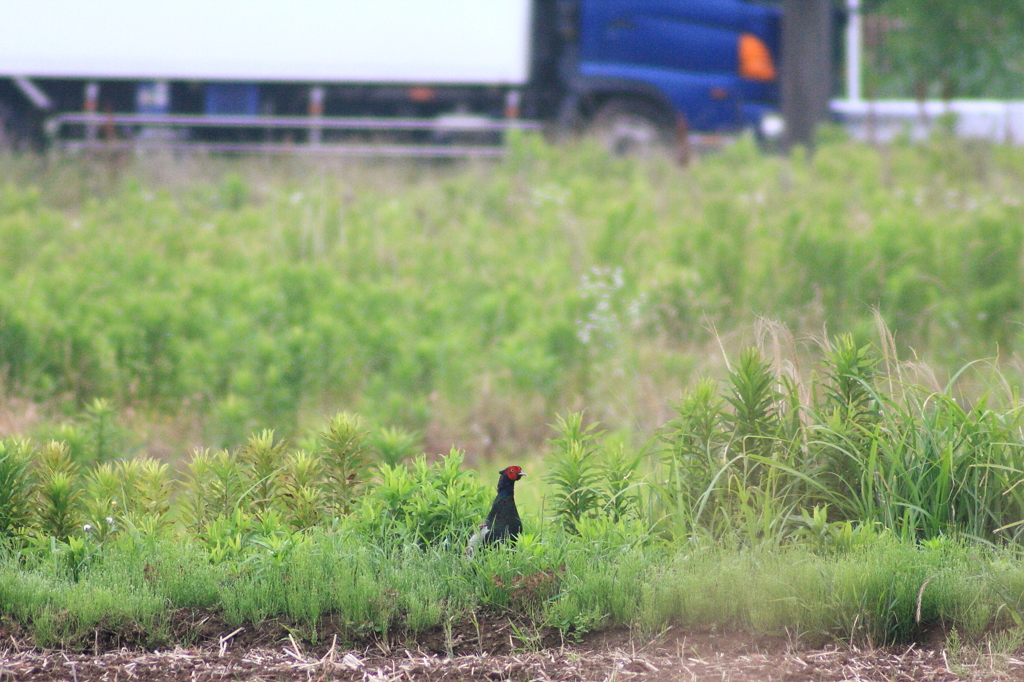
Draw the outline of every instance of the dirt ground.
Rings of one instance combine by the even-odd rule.
[[[0,645],[0,682],[16,681],[121,682],[181,681],[334,680],[369,682],[410,682],[531,680],[616,682],[629,680],[676,681],[883,681],[1024,680],[1024,660],[1013,656],[963,652],[954,660],[944,649],[920,645],[872,649],[832,646],[820,649],[802,649],[777,638],[754,638],[745,634],[668,632],[656,641],[640,642],[625,631],[602,632],[575,643],[551,642],[549,634],[525,643],[517,637],[512,624],[495,620],[422,638],[416,648],[388,646],[378,642],[355,650],[340,646],[336,637],[321,647],[303,646],[288,635],[268,643],[266,632],[257,634],[239,628],[206,638],[196,647],[146,651],[126,647],[104,651],[97,632],[94,652],[42,651],[25,646],[9,630]]]

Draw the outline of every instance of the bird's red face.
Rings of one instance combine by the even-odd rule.
[[[519,480],[525,475],[522,471],[520,467],[516,466],[510,466],[503,472],[510,480],[515,481]]]

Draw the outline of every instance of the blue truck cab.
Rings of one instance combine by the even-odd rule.
[[[581,0],[576,7],[577,41],[569,53],[567,115],[585,117],[599,133],[603,129],[620,151],[632,144],[644,144],[643,135],[671,136],[673,129],[710,133],[735,132],[749,127],[761,132],[763,119],[779,109],[778,56],[780,51],[781,11],[776,7],[732,0]]]

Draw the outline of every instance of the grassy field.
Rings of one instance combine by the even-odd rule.
[[[1019,395],[1024,152],[945,139],[878,149],[837,139],[823,141],[814,158],[764,156],[746,139],[681,169],[666,162],[610,159],[594,147],[554,148],[530,137],[515,142],[507,159],[493,165],[336,163],[241,159],[5,159],[0,167],[0,365],[3,369],[0,462],[0,615],[42,645],[87,646],[101,629],[144,647],[189,640],[181,612],[214,614],[229,625],[283,619],[300,637],[410,638],[488,613],[513,615],[524,647],[550,627],[568,637],[617,625],[652,634],[673,624],[783,634],[807,641],[898,642],[942,626],[968,638],[999,632],[997,647],[1016,650],[1024,639],[1024,584],[1019,538],[1024,529],[1024,436]],[[515,460],[529,471],[517,489],[527,533],[516,546],[466,559],[461,549],[491,502],[496,469]]]

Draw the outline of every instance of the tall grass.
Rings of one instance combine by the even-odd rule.
[[[906,366],[871,345],[858,346],[849,335],[824,344],[822,368],[806,382],[787,372],[777,372],[755,347],[743,351],[721,398],[713,382],[700,383],[677,404],[677,416],[660,431],[666,447],[656,489],[660,507],[679,533],[710,533],[715,538],[738,533],[754,545],[764,539],[777,541],[794,532],[842,532],[844,522],[884,528],[909,541],[961,535],[987,542],[1015,542],[1020,534],[1024,502],[1018,483],[1024,473],[1024,432],[1017,400],[987,394],[968,407],[957,397],[955,382],[936,390],[913,382]]]
[[[902,542],[890,535],[866,533],[844,552],[820,554],[795,547],[780,551],[760,549],[741,550],[707,546],[679,555],[648,582],[639,616],[644,627],[654,631],[670,623],[700,628],[712,623],[720,627],[790,636],[807,642],[839,640],[879,645],[906,641],[936,624],[957,629],[969,638],[979,637],[987,627],[1012,628],[1020,617],[1019,600],[1008,593],[1009,584],[1019,584],[1020,577],[997,567],[1016,560],[950,543],[923,548]]]

